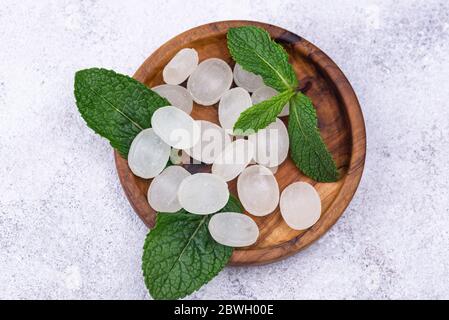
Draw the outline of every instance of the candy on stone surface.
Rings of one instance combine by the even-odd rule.
[[[177,85],[185,81],[194,71],[197,67],[198,63],[198,54],[195,49],[188,48],[184,48],[179,51],[170,61],[163,70],[163,76],[164,82],[168,84]]]
[[[148,179],[156,176],[163,170],[167,163],[170,153],[170,146],[160,139],[159,137],[152,128],[148,128],[141,131],[133,140],[130,147],[128,155],[128,164],[131,170],[135,175],[145,179]]]
[[[303,230],[308,228],[315,224],[319,220],[321,213],[321,201],[319,195],[313,186],[305,182],[295,182],[286,187],[281,194],[280,203],[280,211],[285,221],[292,229],[299,230]]]
[[[172,106],[174,106],[182,110],[188,114],[190,114],[192,110],[193,106],[193,100],[190,94],[187,89],[183,87],[178,85],[174,85],[164,84],[165,85],[160,85],[152,88],[152,90],[168,100]]]
[[[233,73],[234,81],[235,82],[237,86],[241,87],[250,92],[253,92],[263,86],[264,86],[264,83],[262,77],[253,73],[247,71],[243,69],[240,65],[236,63],[234,69]]]
[[[196,144],[191,148],[185,150],[191,157],[201,162],[208,164],[212,164],[216,158],[224,149],[227,145],[231,143],[231,139],[229,135],[219,126],[209,121],[203,120],[196,120],[196,122],[200,128],[200,138]]]
[[[248,136],[248,140],[253,143],[255,150],[254,158],[257,163],[269,167],[274,167],[280,165],[287,158],[289,147],[289,138],[288,131],[284,123],[280,119],[276,118],[277,119],[264,129],[260,130],[256,133]]]
[[[202,61],[189,78],[187,84],[187,88],[196,103],[207,106],[212,105],[218,102],[223,94],[230,88],[233,78],[232,70],[226,62],[217,58],[212,58]]]
[[[238,178],[237,183],[237,189],[239,198],[244,208],[250,213],[256,216],[264,216],[273,212],[277,206],[279,201],[279,189],[278,184],[272,172],[266,167],[259,165],[253,165],[244,169]]]
[[[178,199],[182,207],[190,213],[199,214],[209,214],[217,212],[225,206],[229,197],[229,192],[227,183],[220,177],[216,175],[208,173],[197,173],[185,178],[182,182],[178,190]]]
[[[257,241],[259,234],[259,229],[256,223],[248,216],[244,214],[232,212],[224,212],[213,215],[209,222],[208,228],[211,235],[214,240],[221,244],[232,247],[242,247],[252,245]]]
[[[250,162],[253,158],[254,154],[254,148],[251,141],[246,140],[242,139],[238,139],[229,144],[217,158],[214,162],[211,169],[212,173],[221,176],[225,181],[229,181],[237,177]]]
[[[155,177],[152,181],[148,190],[147,198],[150,205],[155,211],[162,212],[176,212],[180,210],[181,206],[178,200],[177,193],[180,183],[187,177],[191,175],[187,170],[180,166],[172,165],[163,170],[162,173]]]
[[[257,104],[261,102],[269,99],[278,94],[278,92],[274,89],[270,87],[266,86],[262,86],[253,93],[251,97],[252,101],[253,104]],[[281,112],[277,117],[281,117],[289,115],[289,103],[287,103]]]
[[[241,113],[251,106],[252,104],[251,98],[248,92],[242,88],[238,87],[228,90],[222,97],[219,104],[218,110],[218,114],[220,125],[225,129],[227,133],[232,134],[234,125],[238,119]]]
[[[179,149],[185,149],[190,148],[199,140],[200,134],[200,129],[197,123],[189,115],[177,108],[172,106],[167,106],[156,109],[151,119],[151,124],[154,131],[164,142],[173,147]]]

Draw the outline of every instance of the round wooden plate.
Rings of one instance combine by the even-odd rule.
[[[162,84],[162,69],[181,48],[193,48],[198,50],[200,61],[213,57],[221,58],[233,66],[235,62],[231,58],[227,48],[226,33],[229,28],[246,25],[260,26],[269,32],[276,41],[284,46],[290,56],[290,60],[306,94],[311,98],[317,110],[320,132],[334,159],[342,178],[336,183],[318,183],[304,176],[289,158],[279,167],[275,175],[281,191],[293,181],[306,181],[314,185],[322,200],[322,216],[313,227],[303,231],[290,229],[283,220],[278,207],[274,213],[264,217],[253,217],[260,229],[260,236],[257,243],[249,247],[235,249],[230,261],[231,265],[249,265],[269,263],[291,255],[306,247],[321,236],[336,222],[350,202],[356,190],[362,175],[366,149],[365,129],[363,117],[357,98],[350,84],[338,66],[324,53],[317,47],[301,37],[279,27],[259,22],[245,21],[224,21],[203,25],[187,31],[168,41],[146,59],[134,75],[135,79],[150,87]],[[154,227],[156,214],[149,205],[146,196],[150,181],[133,176],[126,161],[115,152],[116,166],[121,183],[130,202],[136,212],[149,228]],[[217,107],[206,107],[194,104],[192,118],[207,120],[218,123]],[[209,167],[198,165],[191,165],[186,167],[190,172],[208,171]],[[237,196],[235,179],[229,183],[231,193]]]

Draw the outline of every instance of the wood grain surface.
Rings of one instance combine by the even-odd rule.
[[[226,32],[231,27],[247,25],[255,25],[265,28],[277,42],[281,43],[290,55],[290,61],[306,94],[311,98],[317,110],[320,132],[334,159],[342,178],[336,183],[318,183],[304,176],[289,158],[279,167],[275,175],[281,191],[290,184],[296,181],[305,181],[313,184],[320,196],[322,203],[322,216],[313,227],[303,231],[290,229],[283,220],[278,207],[274,213],[264,217],[253,217],[260,229],[260,236],[257,242],[250,247],[235,249],[230,261],[230,265],[251,265],[269,263],[291,255],[311,244],[327,231],[343,213],[355,193],[363,172],[366,149],[366,141],[364,119],[356,96],[346,77],[335,63],[317,47],[301,37],[279,27],[259,22],[245,21],[223,21],[200,26],[180,34],[163,45],[144,61],[133,77],[151,88],[162,83],[162,69],[181,48],[193,48],[198,50],[200,61],[213,57],[221,58],[234,67],[234,62],[231,58],[226,45]],[[116,166],[121,183],[132,207],[149,228],[154,227],[156,214],[148,204],[146,196],[150,181],[139,178],[133,175],[128,166],[126,159],[121,158],[115,151]],[[217,107],[206,107],[195,104],[192,113],[192,118],[207,120],[218,123]],[[211,166],[190,165],[186,167],[190,172],[209,171]],[[230,191],[236,196],[236,179],[229,182]],[[286,124],[288,119],[283,118]]]

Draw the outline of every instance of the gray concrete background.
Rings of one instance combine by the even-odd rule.
[[[116,174],[111,150],[107,143],[86,127],[75,107],[73,93],[73,74],[78,69],[95,66],[110,68],[130,75],[153,50],[173,36],[189,28],[209,22],[228,19],[247,19],[264,21],[281,26],[307,38],[331,56],[347,75],[360,99],[367,127],[368,149],[365,172],[357,194],[341,219],[324,237],[306,250],[284,261],[261,267],[227,268],[190,298],[236,299],[379,298],[449,298],[449,3],[445,1],[287,1],[263,0],[215,1],[4,1],[0,8],[0,298],[77,299],[149,299],[140,271],[141,249],[147,230],[134,214],[123,193]]]

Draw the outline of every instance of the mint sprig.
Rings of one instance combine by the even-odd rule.
[[[230,28],[227,35],[229,50],[234,60],[246,70],[262,76],[264,83],[280,92],[277,96],[257,104],[242,112],[234,127],[235,133],[255,132],[268,126],[281,112],[285,104],[290,100],[290,110],[288,130],[290,141],[291,157],[298,168],[306,175],[319,182],[330,182],[338,180],[338,171],[331,155],[323,141],[318,130],[316,112],[310,99],[302,93],[297,90],[298,82],[292,66],[288,63],[288,54],[282,46],[271,39],[267,31],[253,26]]]
[[[334,161],[325,144],[320,135],[317,125],[317,120],[316,111],[310,98],[301,93],[297,93],[290,101],[290,112],[288,125],[288,129],[290,140],[295,142],[290,145],[291,157],[297,166],[301,169],[303,173],[317,181],[326,182],[332,182],[338,180],[338,172]]]
[[[132,141],[141,130],[151,127],[150,123],[151,117],[155,110],[160,107],[169,105],[168,101],[141,83],[125,75],[119,74],[113,71],[99,68],[91,68],[76,72],[75,77],[75,91],[76,103],[79,111],[89,127],[95,131],[96,133],[109,140],[113,148],[117,149],[122,156],[126,158]]]
[[[142,268],[146,286],[154,299],[176,299],[184,297],[192,293],[208,282],[222,270],[232,255],[233,249],[218,243],[210,236],[208,229],[208,224],[212,215],[195,215],[182,210],[177,213],[158,213],[155,228],[149,232],[145,241],[142,262]],[[239,201],[231,195],[228,202],[221,212],[243,212]]]
[[[277,116],[283,109],[290,99],[295,93],[291,90],[287,90],[269,99],[252,106],[241,113],[234,127],[234,134],[238,134],[242,135],[246,133],[250,134],[252,130],[257,131],[266,127],[271,123],[275,121]]]

